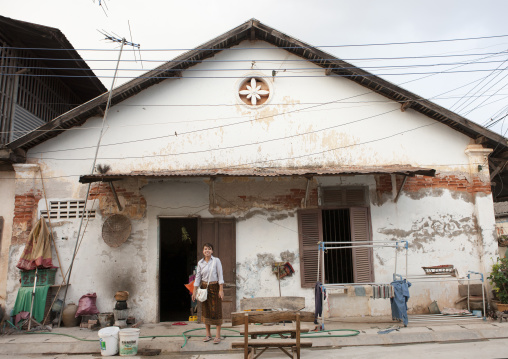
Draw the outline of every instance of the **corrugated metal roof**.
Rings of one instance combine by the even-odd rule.
[[[132,177],[204,177],[220,177],[224,176],[259,177],[298,176],[318,176],[341,175],[391,174],[398,174],[412,176],[416,175],[435,176],[435,170],[430,168],[415,167],[408,165],[390,165],[386,166],[351,166],[329,167],[276,168],[234,168],[182,170],[160,171],[134,171],[126,173],[110,173],[104,174],[82,175],[79,180],[82,183],[87,183],[101,181],[107,182]]]
[[[53,68],[52,72],[61,77],[59,80],[63,82],[84,102],[96,97],[107,91],[103,84],[96,76],[65,36],[59,29],[0,16],[0,35],[11,47],[31,48],[29,51],[34,57],[44,59],[39,61],[45,64],[46,67]],[[54,51],[54,49],[66,49],[66,51]]]

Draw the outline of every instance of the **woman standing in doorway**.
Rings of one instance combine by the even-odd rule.
[[[202,315],[206,329],[206,335],[204,342],[212,340],[210,328],[212,324],[216,326],[216,335],[214,339],[214,344],[219,344],[221,340],[220,334],[222,322],[222,301],[224,297],[223,285],[224,283],[222,266],[220,259],[212,256],[213,252],[213,246],[209,243],[205,243],[203,247],[203,252],[204,258],[199,261],[197,267],[197,273],[194,285],[194,291],[191,299],[195,301],[198,286],[203,289],[208,288],[207,300],[202,303]]]

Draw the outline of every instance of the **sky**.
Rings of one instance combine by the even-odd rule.
[[[312,0],[259,0],[255,1],[223,0],[193,1],[151,0],[138,1],[130,0],[0,0],[0,15],[60,29],[109,90],[111,86],[115,62],[118,57],[118,44],[104,40],[103,31],[141,45],[141,53],[124,52],[116,86],[155,67],[181,54],[183,49],[191,49],[253,18],[280,31],[334,55],[455,112],[504,136],[508,133],[508,122],[504,116],[508,114],[508,31],[505,18],[508,11],[508,0],[461,1],[453,0],[402,1],[394,0]],[[472,40],[442,41],[468,38]]]

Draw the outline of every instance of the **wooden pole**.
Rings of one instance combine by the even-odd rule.
[[[30,330],[31,326],[33,309],[35,298],[35,294],[37,281],[38,275],[38,269],[36,266],[35,273],[34,285],[33,287],[31,304],[29,317],[28,330]]]
[[[50,231],[50,235],[55,251],[59,265],[60,271],[61,271],[62,279],[64,284],[66,283],[65,278],[62,267],[62,262],[60,261],[59,254],[53,234],[53,228],[51,223],[50,214],[50,209],[48,205],[47,199],[44,182],[43,178],[42,169],[39,167],[40,174],[44,197],[45,200],[48,217],[49,227]]]
[[[248,328],[249,320],[248,313],[245,313],[244,322],[244,359],[248,359],[248,336],[249,336],[248,332]]]

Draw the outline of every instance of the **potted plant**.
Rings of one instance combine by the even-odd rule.
[[[497,258],[497,260],[492,266],[492,270],[490,274],[486,279],[489,279],[495,293],[500,302],[497,305],[499,311],[503,311],[508,310],[508,258]]]

